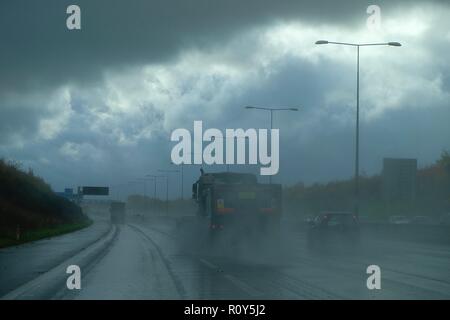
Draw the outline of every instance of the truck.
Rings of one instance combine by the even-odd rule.
[[[112,201],[110,204],[110,217],[111,223],[116,224],[124,224],[125,222],[125,217],[126,205],[124,202],[116,201]]]
[[[192,187],[192,196],[197,204],[197,216],[207,222],[206,224],[209,228],[210,237],[214,240],[227,234],[233,239],[256,238],[257,240],[277,233],[282,212],[282,189],[280,184],[266,184],[258,183],[256,175],[247,173],[222,172],[216,173],[205,173],[201,169],[201,175]]]

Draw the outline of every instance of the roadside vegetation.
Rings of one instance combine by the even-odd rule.
[[[450,211],[450,153],[444,151],[438,161],[432,165],[417,170],[417,180],[416,197],[414,201],[401,200],[388,202],[383,201],[382,194],[382,175],[375,175],[370,177],[360,176],[360,215],[377,220],[384,220],[391,215],[404,215],[408,216],[423,215],[435,218]],[[285,211],[291,214],[314,215],[326,210],[335,211],[352,211],[354,203],[354,179],[335,181],[324,184],[317,183],[309,186],[300,183],[284,189],[284,201]]]
[[[419,216],[428,216],[435,220],[439,219],[443,214],[450,213],[450,153],[444,151],[438,161],[431,165],[417,169],[416,196],[413,201],[397,200],[388,202],[384,201],[382,193],[382,175],[366,176],[360,175],[360,216],[370,220],[385,221],[392,215],[403,215],[408,217]],[[286,216],[302,218],[307,215],[315,215],[324,211],[354,211],[354,180],[351,178],[346,180],[334,181],[327,183],[317,183],[307,186],[302,183],[283,188],[283,211]],[[133,194],[127,198],[127,212],[131,215],[153,216],[167,214],[165,200],[155,199],[145,196]],[[191,198],[170,200],[168,204],[168,216],[176,216],[181,214],[188,215],[195,215],[197,206]]]
[[[0,247],[18,244],[61,234],[73,231],[87,226],[91,223],[88,217],[84,215],[80,207],[74,203],[55,194],[50,187],[42,178],[35,176],[32,170],[24,171],[18,163],[7,161],[0,159]]]

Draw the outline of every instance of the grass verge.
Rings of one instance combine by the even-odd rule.
[[[19,240],[11,236],[4,235],[0,235],[0,248],[3,248],[11,246],[19,245],[24,243],[52,237],[76,231],[90,226],[94,222],[90,219],[82,222],[63,224],[56,227],[39,229],[26,232],[21,235]]]

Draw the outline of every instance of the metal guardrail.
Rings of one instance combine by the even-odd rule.
[[[409,224],[400,224],[378,223],[361,223],[361,229],[362,231],[374,236],[381,236],[385,238],[400,240],[435,243],[450,244],[450,226],[442,225],[431,225]]]

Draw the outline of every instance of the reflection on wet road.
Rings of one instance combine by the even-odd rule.
[[[318,254],[307,250],[304,234],[299,232],[285,232],[278,247],[249,249],[245,252],[233,252],[217,249],[204,249],[208,246],[199,246],[197,242],[206,242],[208,238],[198,239],[195,246],[178,236],[175,228],[162,224],[156,225],[140,223],[123,225],[115,241],[105,256],[83,279],[83,289],[77,294],[67,295],[63,298],[96,299],[109,298],[140,299],[346,299],[450,299],[450,252],[445,247],[403,242],[392,242],[374,239],[365,241],[359,250],[339,250]],[[366,284],[366,267],[373,264],[380,265],[382,272],[382,290],[368,290]]]

